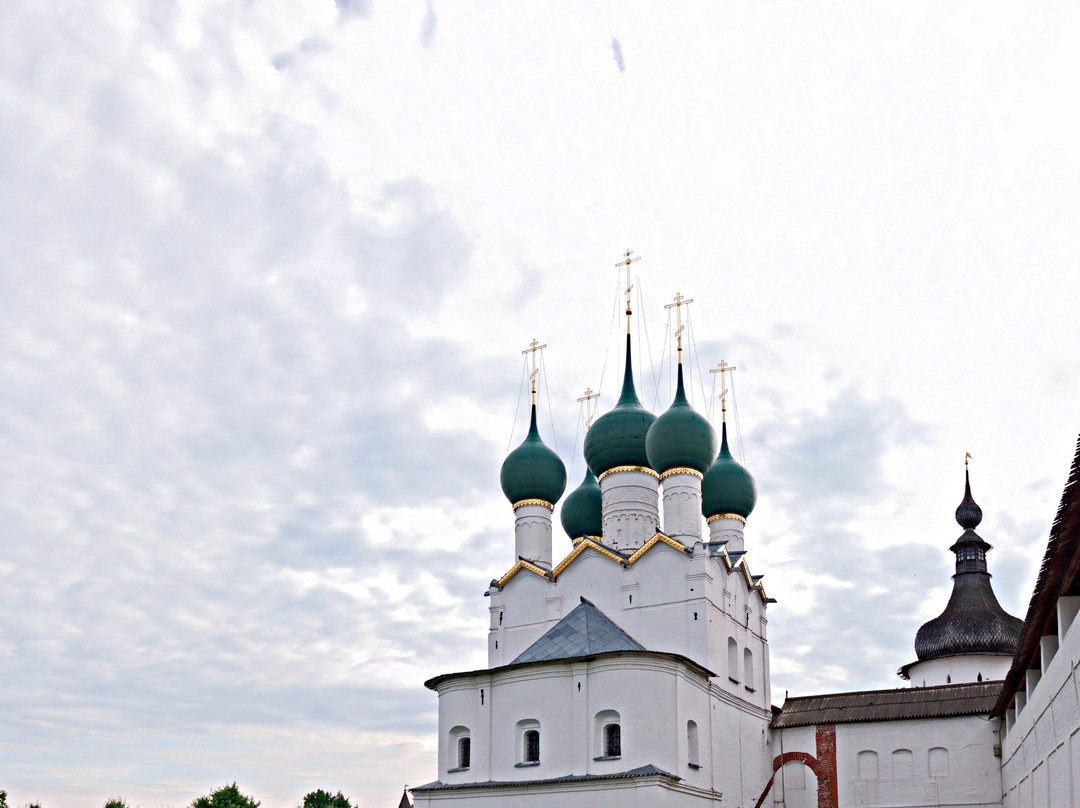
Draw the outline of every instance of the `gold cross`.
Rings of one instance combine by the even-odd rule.
[[[592,392],[591,388],[587,388],[583,396],[577,399],[578,402],[585,402],[586,408],[586,425],[585,423],[586,432],[591,426],[593,415],[593,406],[587,402],[589,402],[594,399],[598,399],[600,394]]]
[[[965,471],[968,471],[969,467],[969,462],[972,457],[972,456],[969,452],[965,452]]]
[[[678,291],[673,299],[673,303],[665,305],[664,309],[676,308],[677,316],[677,331],[676,329],[678,358],[679,364],[682,362],[682,338],[683,326],[681,320],[681,305],[688,305],[693,302],[693,299],[685,299]]]
[[[537,391],[536,384],[536,379],[538,374],[536,352],[547,347],[547,344],[542,345],[534,338],[527,349],[523,350],[521,354],[531,354],[531,370],[530,377],[532,404],[536,405],[536,395]]]
[[[725,373],[733,371],[737,368],[727,364],[725,360],[721,360],[717,368],[710,370],[710,373],[721,373],[721,386],[722,388],[720,398],[722,406],[722,417],[726,421],[726,398],[727,390]]]
[[[631,293],[633,286],[630,282],[630,265],[634,262],[641,260],[641,256],[633,256],[633,251],[628,249],[624,252],[624,258],[614,266],[618,268],[625,266],[627,275],[626,300],[627,329],[628,333],[630,329],[631,303]]]

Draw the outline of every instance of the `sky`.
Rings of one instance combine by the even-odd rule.
[[[713,366],[734,363],[737,453],[757,479],[760,501],[746,528],[749,565],[777,601],[768,611],[774,702],[791,695],[898,686],[918,627],[947,601],[966,451],[997,593],[1007,611],[1023,616],[1080,428],[1078,328],[1080,200],[1080,8],[1060,3],[624,3],[112,1],[40,3],[11,0],[0,35],[0,783],[13,807],[75,808],[122,795],[133,807],[180,806],[233,780],[269,808],[293,806],[312,788],[341,789],[363,808],[396,805],[402,788],[436,779],[436,699],[424,679],[485,664],[487,582],[513,565],[513,513],[498,488],[499,463],[527,428],[522,352],[534,337],[544,343],[540,430],[580,481],[583,391],[600,390],[599,412],[613,405],[622,357],[618,257],[634,250],[635,364],[645,405],[660,413],[672,397],[670,300],[691,297],[687,366],[694,406],[714,412]],[[557,530],[556,559],[571,548]]]

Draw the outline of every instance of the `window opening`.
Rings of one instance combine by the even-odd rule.
[[[699,756],[698,727],[695,721],[692,720],[687,722],[688,759],[688,765],[695,768],[700,767]]]
[[[540,734],[538,730],[532,729],[524,732],[524,762],[531,763],[540,761]]]
[[[621,728],[619,724],[607,724],[604,728],[604,755],[608,757],[617,757],[621,756]]]
[[[468,737],[462,737],[458,743],[458,767],[468,769],[471,764],[471,739]]]

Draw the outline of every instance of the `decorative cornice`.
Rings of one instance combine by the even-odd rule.
[[[633,465],[617,466],[604,472],[597,478],[599,483],[607,477],[614,474],[622,472],[636,472],[646,474],[658,479],[660,475],[654,470],[646,466]]]
[[[551,579],[554,580],[579,556],[587,549],[593,549],[603,556],[622,565],[627,565],[626,559],[622,556],[588,536],[584,536],[568,555],[552,570]]]
[[[546,500],[537,498],[528,498],[515,502],[512,507],[514,511],[523,506],[540,506],[545,507],[552,511],[554,510],[554,504]]]
[[[720,513],[707,517],[707,523],[710,524],[716,520],[725,519],[733,519],[745,525],[746,523],[746,518],[736,513]]]
[[[664,543],[684,553],[692,553],[692,550],[684,545],[679,541],[660,532],[657,532],[630,556],[627,560],[628,564],[633,564],[648,551],[653,547],[659,543]]]
[[[696,469],[688,467],[676,467],[666,471],[659,475],[659,479],[662,483],[668,477],[676,475],[687,475],[695,477],[699,480],[703,480],[703,474]]]
[[[524,569],[546,579],[551,579],[551,574],[546,570],[524,559],[520,559],[502,578],[498,580],[497,585],[500,590],[520,571]]]

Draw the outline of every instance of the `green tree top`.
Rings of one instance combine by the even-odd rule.
[[[246,795],[242,794],[235,783],[222,787],[213,791],[208,795],[200,797],[192,802],[190,808],[257,808],[261,803]]]
[[[304,798],[301,808],[354,808],[349,799],[344,796],[340,790],[333,795],[323,789],[319,789],[307,794]]]
[[[110,798],[104,805],[103,808],[130,808],[124,799],[120,797]]]

